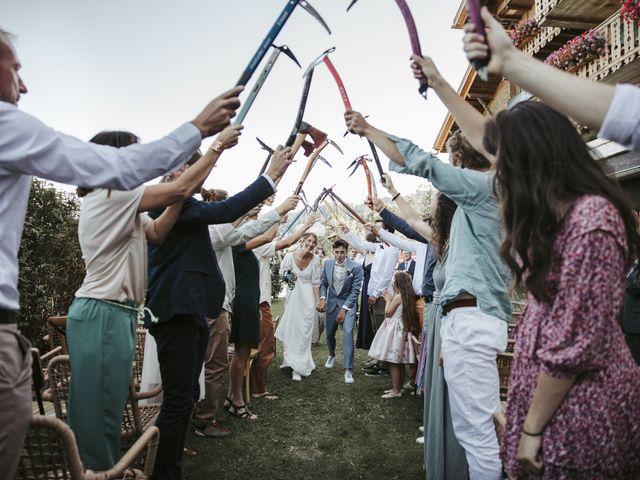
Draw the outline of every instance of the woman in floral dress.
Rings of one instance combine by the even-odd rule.
[[[540,103],[524,102],[490,120],[485,128],[484,145],[490,153],[496,154],[496,184],[501,199],[505,237],[501,250],[503,259],[514,273],[516,282],[524,281],[527,291],[527,306],[516,335],[516,350],[510,380],[502,455],[508,475],[513,478],[584,479],[630,479],[640,477],[640,417],[637,406],[640,395],[640,371],[627,348],[618,319],[624,291],[626,268],[637,253],[639,241],[630,207],[621,188],[607,177],[568,118]]]

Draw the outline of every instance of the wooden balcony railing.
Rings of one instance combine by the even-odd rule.
[[[640,66],[636,65],[634,69],[626,69],[623,73],[622,68],[630,64],[640,57],[640,38],[637,26],[627,23],[620,17],[620,13],[616,12],[596,29],[603,33],[609,46],[606,54],[584,65],[576,72],[579,76],[597,81],[604,80],[622,82],[640,82]]]
[[[543,49],[561,33],[561,28],[557,27],[542,27],[540,32],[532,39],[522,47],[522,51],[526,53],[527,55],[532,56],[536,55],[539,51]]]
[[[535,0],[536,13],[542,18],[544,26],[550,26],[571,28],[578,29],[586,29],[595,27],[620,8],[620,0]]]

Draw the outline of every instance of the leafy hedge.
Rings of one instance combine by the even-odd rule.
[[[36,345],[42,346],[42,336],[46,334],[46,320],[49,316],[66,315],[68,308],[73,300],[74,294],[81,284],[84,276],[84,266],[79,245],[77,232],[80,203],[75,195],[55,189],[51,184],[37,179],[33,179],[19,255],[19,269],[20,314],[18,318],[18,325],[22,332],[26,336]]]

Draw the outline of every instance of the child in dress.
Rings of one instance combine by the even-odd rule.
[[[398,398],[402,396],[402,387],[404,380],[404,364],[414,364],[416,360],[411,338],[419,331],[419,323],[415,307],[415,296],[411,276],[405,272],[397,272],[394,277],[393,284],[393,296],[385,291],[384,296],[386,301],[385,320],[377,332],[369,350],[369,356],[375,359],[389,363],[392,381],[392,389],[385,391],[381,398]]]

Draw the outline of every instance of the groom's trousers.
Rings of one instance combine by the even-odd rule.
[[[344,369],[354,369],[354,331],[356,315],[356,311],[354,307],[353,309],[347,311],[343,324],[343,345]],[[336,318],[341,309],[337,308],[332,312],[326,314],[326,336],[329,355],[335,357],[335,349],[336,345],[335,336],[337,331],[338,325]]]

